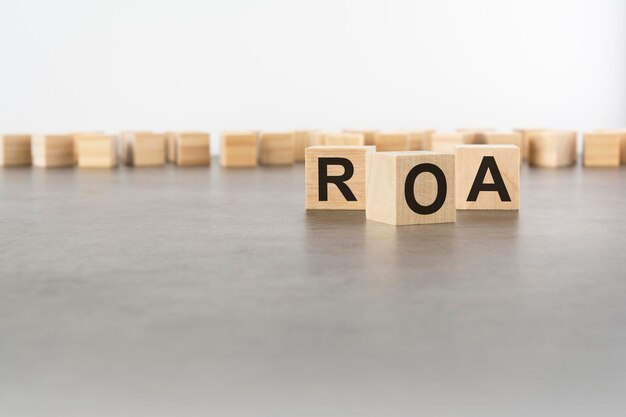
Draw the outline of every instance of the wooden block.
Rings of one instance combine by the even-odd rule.
[[[294,157],[296,162],[304,162],[305,158],[305,150],[307,147],[320,145],[320,135],[319,131],[313,130],[298,130],[293,132],[294,136]]]
[[[69,133],[73,138],[73,157],[75,165],[78,161],[78,140],[79,136],[90,135],[94,134],[98,135],[100,134],[104,134],[104,132],[100,131],[84,131],[80,132],[73,132]]]
[[[621,150],[620,154],[621,164],[626,164],[626,128],[622,129],[598,129],[593,133],[612,133],[620,135]]]
[[[529,150],[529,140],[530,136],[534,134],[542,131],[547,129],[538,128],[524,129],[512,129],[516,132],[519,132],[522,136],[522,145],[521,149],[522,153],[522,160],[528,160]]]
[[[520,149],[520,155],[523,154],[523,145],[522,134],[519,132],[499,132],[486,132],[484,136],[486,144],[493,145],[514,145]],[[521,167],[521,157],[519,166]]]
[[[128,166],[142,167],[161,166],[165,164],[166,154],[165,134],[142,132],[124,132],[120,135],[122,143],[121,147],[122,153],[122,159]]]
[[[409,146],[409,137],[408,133],[398,132],[388,133],[384,132],[380,132],[375,135],[374,142],[377,152],[388,152],[407,151]]]
[[[476,140],[480,140],[482,139],[477,139],[475,134],[471,132],[433,132],[431,141],[432,152],[436,152],[454,154],[456,146],[467,144],[475,144]]]
[[[294,153],[295,143],[293,133],[289,132],[273,133],[262,132],[259,139],[260,147],[260,163],[264,165],[291,165],[295,162]]]
[[[562,167],[574,165],[577,160],[576,149],[577,133],[572,131],[561,131],[543,130],[529,135],[528,143],[529,145],[529,163],[534,166],[543,167]]]
[[[621,157],[622,134],[618,133],[600,132],[595,133],[587,133],[584,135],[583,154],[583,162],[585,167],[616,167],[620,165]]]
[[[32,160],[31,153],[31,136],[26,134],[6,134],[4,135],[0,135],[0,166],[23,166],[30,165]]]
[[[241,132],[230,131],[232,132],[222,132],[221,140],[220,163],[222,167],[231,168],[235,168],[256,167],[258,158],[258,133],[253,131]]]
[[[492,132],[496,132],[496,129],[492,128],[460,128],[456,130],[458,132],[471,134],[475,135],[471,143],[476,144],[483,144],[487,143],[486,140],[486,134]]]
[[[432,135],[434,132],[434,130],[410,130],[406,132],[408,135],[408,150],[416,151],[421,150],[428,150],[428,151],[432,149]]]
[[[461,145],[456,148],[455,170],[456,186],[456,209],[461,210],[519,210],[520,182],[520,148],[515,145]]]
[[[314,146],[306,149],[305,154],[306,200],[306,208],[310,210],[365,210],[366,193],[365,184],[366,154],[375,152],[375,146]]]
[[[379,130],[375,130],[371,129],[367,130],[351,129],[344,129],[343,132],[347,133],[351,133],[362,134],[364,138],[364,143],[366,146],[370,146],[375,144],[375,137]]]
[[[202,132],[176,132],[172,135],[174,144],[174,162],[179,166],[205,166],[210,164],[211,153],[210,152],[210,134]]]
[[[177,132],[171,131],[165,132],[166,148],[166,161],[174,163],[176,162],[176,138]]]
[[[372,220],[394,225],[445,223],[456,222],[455,202],[454,155],[424,151],[407,151],[405,152],[375,152],[367,155],[366,176],[366,218]]]
[[[323,146],[365,146],[365,139],[363,134],[359,133],[326,133],[321,135],[321,139],[320,144]]]
[[[78,157],[78,166],[82,168],[110,168],[117,165],[117,142],[114,136],[102,134],[83,134],[75,136],[75,147]]]
[[[32,135],[32,162],[33,166],[42,167],[70,167],[74,165],[74,137],[71,135]]]

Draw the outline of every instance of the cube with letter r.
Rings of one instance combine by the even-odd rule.
[[[306,209],[311,210],[365,210],[366,194],[366,154],[375,152],[375,147],[371,146],[312,146],[305,149],[306,205]]]

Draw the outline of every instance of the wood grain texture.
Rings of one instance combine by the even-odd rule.
[[[350,133],[340,132],[338,133],[325,133],[321,134],[320,139],[320,146],[365,146],[365,139],[363,134],[359,133]]]
[[[25,166],[30,165],[32,161],[31,148],[31,136],[27,134],[5,134],[0,136],[0,166],[10,167],[11,166]]]
[[[512,130],[519,133],[520,133],[522,137],[522,145],[521,149],[522,153],[521,156],[524,161],[528,160],[529,156],[529,140],[532,135],[548,129],[540,128],[517,128]]]
[[[110,168],[117,165],[117,141],[114,136],[102,134],[81,134],[75,136],[75,142],[78,158],[78,166],[82,168]]]
[[[264,132],[260,134],[259,143],[259,160],[262,165],[292,165],[295,161],[294,152],[295,144],[293,132]]]
[[[38,135],[32,135],[32,142],[31,146],[32,154],[32,162],[33,166],[50,168],[63,167],[70,167],[74,165],[74,137],[71,135]]]
[[[243,168],[256,167],[258,159],[258,133],[254,131],[231,131],[222,133],[221,138],[220,165],[227,168]]]
[[[431,140],[432,145],[431,147],[433,152],[454,154],[455,152],[456,146],[460,145],[476,143],[476,134],[472,132],[433,132]]]
[[[294,138],[294,157],[296,162],[305,162],[305,150],[307,147],[320,145],[320,132],[316,130],[297,130],[293,132]]]
[[[455,170],[456,186],[456,209],[461,210],[519,210],[520,196],[520,148],[515,145],[461,145],[456,148]],[[468,196],[477,176],[482,162],[485,157],[494,157],[498,170],[506,188],[510,201],[503,201],[497,191],[481,191],[475,201],[468,201]],[[494,180],[489,170],[482,181],[486,184],[493,184]]]
[[[424,130],[409,130],[405,132],[408,134],[408,150],[413,151],[417,151],[421,150],[430,151],[432,148],[432,135],[435,131],[431,129],[426,129]]]
[[[370,146],[375,144],[374,142],[376,134],[380,131],[379,130],[373,129],[344,129],[343,132],[347,133],[351,133],[362,134],[364,138],[364,143],[366,146]]]
[[[528,142],[529,148],[529,163],[533,166],[553,168],[564,167],[570,166],[575,164],[577,160],[576,147],[577,133],[572,131],[565,131],[543,130],[529,134]]]
[[[596,133],[609,133],[618,134],[620,137],[620,148],[621,146],[620,155],[620,160],[621,164],[626,164],[626,128],[619,129],[598,129],[593,132]]]
[[[621,160],[621,156],[622,134],[616,132],[612,133],[604,132],[598,132],[594,133],[587,133],[584,135],[583,150],[583,162],[585,167],[616,167],[620,166]]]
[[[407,151],[409,147],[409,137],[408,133],[402,132],[380,132],[375,135],[374,144],[377,152],[386,152],[403,151]]]
[[[120,144],[121,154],[121,158],[123,162],[130,166],[139,167],[144,167],[161,166],[165,164],[166,156],[166,143],[165,134],[146,132],[142,131],[140,132],[122,132],[120,135],[121,146]]]
[[[424,151],[407,151],[403,152],[378,152],[367,155],[366,208],[366,219],[394,225],[428,224],[437,223],[448,223],[456,221],[455,198],[454,155]],[[441,209],[431,214],[419,214],[412,210],[408,204],[405,194],[405,184],[410,171],[419,164],[432,164],[438,167],[444,173],[447,191]],[[437,179],[427,171],[418,175],[413,185],[413,192],[418,203],[425,206],[432,205],[438,194]]]
[[[374,146],[314,146],[306,149],[305,164],[306,208],[310,210],[365,210],[366,196],[365,182],[366,178],[366,155],[375,152]],[[327,201],[321,201],[319,189],[319,158],[344,158],[349,160],[353,167],[353,175],[344,183],[356,197],[356,201],[348,201],[337,186],[331,183],[327,187]],[[345,172],[345,168],[340,165],[329,165],[326,172],[330,176],[342,176]]]
[[[179,166],[205,166],[210,164],[211,155],[210,144],[210,134],[203,132],[178,132],[173,135],[174,149],[174,161]]]

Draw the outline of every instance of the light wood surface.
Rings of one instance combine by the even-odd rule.
[[[361,133],[350,133],[340,132],[338,133],[322,133],[320,141],[320,145],[325,146],[365,146],[365,136]]]
[[[530,133],[528,139],[528,143],[529,147],[528,151],[529,163],[533,166],[553,168],[564,167],[574,165],[577,160],[576,147],[577,133],[572,131],[541,130],[541,131]]]
[[[27,134],[5,134],[0,136],[0,166],[25,166],[30,165],[32,160],[31,149],[31,136]]]
[[[110,168],[117,165],[117,141],[114,136],[102,134],[81,134],[75,136],[75,143],[78,160],[78,166],[82,168]]]
[[[621,148],[620,155],[621,164],[626,164],[626,128],[616,129],[598,129],[593,132],[596,133],[614,133],[620,135],[620,140]]]
[[[32,162],[33,166],[50,168],[61,167],[70,167],[75,165],[74,158],[74,137],[71,135],[43,135],[39,134],[32,136]]]
[[[480,142],[480,137],[479,140],[474,132],[433,132],[431,140],[431,148],[433,152],[454,154],[456,146],[467,144],[475,144],[477,140]]]
[[[222,133],[221,138],[220,165],[227,168],[243,168],[256,167],[258,159],[258,133],[254,131],[231,131]]]
[[[456,186],[456,209],[461,210],[519,210],[520,192],[520,148],[515,145],[461,145],[456,148],[455,170]],[[486,184],[486,190],[481,190],[472,197],[471,191],[475,185],[479,191],[482,184]],[[491,190],[490,183],[500,187],[496,190]]]
[[[365,210],[366,194],[365,184],[366,160],[366,154],[375,152],[375,147],[371,146],[314,146],[306,149],[305,166],[306,200],[306,208],[316,210]],[[348,190],[342,191],[337,184],[330,181],[321,181],[326,177],[341,177],[350,174],[345,165],[351,168],[351,175],[347,179],[340,181]],[[326,169],[320,173],[320,161],[327,158],[340,159],[341,163],[337,162],[322,164]],[[321,197],[320,184],[326,192],[325,200]],[[353,197],[355,201],[349,201]]]
[[[583,150],[583,162],[585,167],[619,167],[621,160],[621,156],[622,134],[615,132],[611,133],[607,132],[596,132],[594,133],[587,133],[584,135]]]
[[[431,129],[426,129],[424,130],[409,130],[405,132],[408,134],[408,150],[415,151],[423,150],[430,151],[432,148],[432,135],[435,131]]]
[[[522,145],[521,149],[522,153],[521,154],[522,160],[529,160],[529,140],[532,135],[548,129],[540,128],[517,128],[512,130],[520,133],[522,137]]]
[[[366,219],[394,225],[448,223],[456,221],[455,199],[454,155],[424,151],[408,151],[404,152],[378,152],[367,155],[366,179]],[[411,208],[408,202],[412,198],[406,194],[407,184],[414,197],[414,201],[426,208],[436,205],[437,198],[440,197],[442,203],[439,209],[429,214],[420,214]],[[441,180],[446,190],[438,188],[438,180],[431,172],[427,171],[414,175],[421,168],[432,167],[441,173]]]
[[[146,132],[121,132],[120,137],[121,145],[120,145],[122,161],[130,166],[141,167],[161,166],[165,164],[166,156],[166,143],[165,134]]]
[[[383,152],[406,151],[409,149],[409,134],[405,132],[380,132],[375,135],[374,142],[377,152]]]
[[[294,152],[295,144],[293,132],[264,132],[260,134],[259,143],[260,152],[259,156],[260,163],[263,165],[292,165],[295,161]]]
[[[210,164],[211,153],[210,148],[210,134],[203,132],[177,132],[173,134],[174,152],[174,161],[179,166],[205,166]]]
[[[305,158],[305,150],[307,147],[320,145],[320,132],[316,130],[297,130],[293,132],[294,136],[294,157],[296,162],[304,162]]]
[[[364,137],[364,143],[367,147],[368,146],[374,145],[375,135],[380,131],[376,129],[344,129],[343,132],[348,133],[353,133],[362,134]]]

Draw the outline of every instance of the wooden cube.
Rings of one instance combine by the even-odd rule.
[[[485,143],[489,145],[512,145],[517,146],[520,150],[520,157],[523,153],[523,145],[522,134],[519,132],[501,132],[496,131],[492,132],[486,132],[484,135]],[[521,157],[520,159],[520,168],[521,166]]]
[[[477,137],[474,132],[435,132],[432,134],[431,145],[432,151],[436,152],[454,154],[456,146],[467,144],[475,144],[477,140],[479,143],[482,139]]]
[[[616,132],[612,133],[605,132],[599,133],[587,133],[584,135],[583,154],[583,162],[585,167],[616,167],[620,165],[621,157],[622,134]]]
[[[471,143],[476,144],[483,144],[487,143],[486,140],[486,134],[492,132],[496,132],[496,129],[492,128],[459,128],[456,132],[466,133],[474,135],[473,139],[472,139]]]
[[[78,157],[78,166],[82,168],[110,168],[117,165],[117,142],[114,136],[102,134],[81,134],[75,136],[75,147]]]
[[[408,150],[416,151],[421,150],[431,150],[432,146],[432,135],[434,132],[434,130],[410,130],[406,132],[408,135]]]
[[[577,160],[576,147],[577,137],[577,133],[572,131],[563,131],[543,130],[529,135],[528,143],[529,145],[529,163],[534,166],[552,168],[570,166],[575,164]]]
[[[321,135],[321,142],[320,140],[322,146],[365,146],[365,139],[363,134],[359,133],[326,133]]]
[[[26,134],[6,134],[4,135],[0,135],[0,166],[23,166],[31,164],[31,136]]]
[[[621,159],[621,164],[626,164],[626,128],[624,129],[598,129],[593,133],[607,133],[618,134],[620,137],[621,150],[620,155],[621,153],[620,161]]]
[[[141,167],[161,166],[165,164],[166,154],[166,142],[164,134],[145,132],[123,132],[120,137],[122,144],[121,146],[123,162],[130,166]]]
[[[173,161],[179,166],[202,166],[209,165],[211,156],[210,149],[210,134],[202,132],[173,132],[172,139],[174,150]]]
[[[320,133],[315,130],[298,130],[293,132],[294,136],[294,157],[296,162],[304,162],[305,158],[305,150],[307,147],[320,145]]]
[[[50,168],[61,167],[70,167],[74,165],[74,137],[71,135],[32,135],[32,162],[33,166]]]
[[[396,132],[390,133],[384,132],[380,132],[375,135],[374,142],[377,152],[386,152],[403,151],[407,151],[409,146],[409,137],[408,133]]]
[[[456,148],[455,170],[456,186],[456,209],[461,210],[519,210],[520,182],[520,148],[515,145],[461,145]]]
[[[380,131],[371,129],[367,130],[351,129],[344,129],[343,131],[346,133],[351,133],[362,134],[364,138],[364,143],[366,146],[370,146],[376,144],[374,143],[375,139],[375,135]]]
[[[80,132],[73,132],[69,133],[73,138],[73,153],[74,163],[78,163],[78,139],[80,136],[91,135],[101,135],[105,134],[104,132],[100,131],[84,131]]]
[[[174,163],[176,162],[176,138],[177,132],[171,131],[165,132],[166,148],[166,161]]]
[[[222,167],[231,168],[237,168],[256,167],[258,158],[258,133],[253,131],[241,132],[232,131],[222,133],[221,140],[220,163]]]
[[[376,152],[367,155],[366,208],[366,218],[372,220],[394,225],[448,223],[456,221],[455,199],[454,155],[424,151],[408,151],[404,152]]]
[[[305,166],[306,188],[306,208],[310,210],[365,210],[366,195],[365,191],[366,171],[366,154],[375,152],[375,147],[371,146],[314,146],[306,149]]]
[[[520,133],[522,137],[522,147],[520,148],[522,152],[521,157],[522,155],[522,160],[528,160],[529,150],[529,138],[533,135],[546,129],[539,128],[521,129],[518,128],[513,130]]]
[[[280,165],[291,165],[295,162],[294,153],[295,144],[293,132],[276,132],[272,133],[262,132],[259,141],[260,147],[260,164],[271,166]]]

